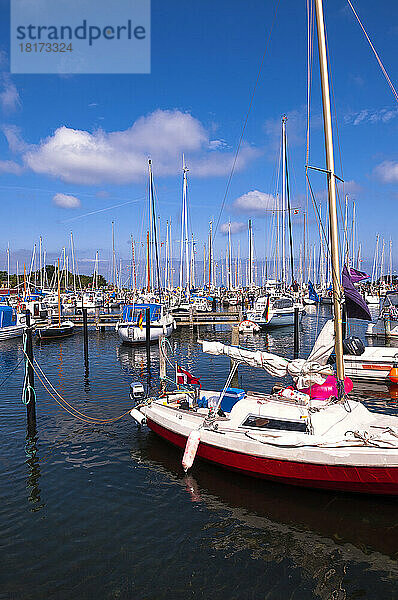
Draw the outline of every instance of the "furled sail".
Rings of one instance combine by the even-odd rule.
[[[202,341],[204,352],[214,355],[225,355],[232,359],[246,364],[252,367],[262,368],[275,377],[283,377],[287,375],[292,375],[298,389],[307,388],[315,384],[322,385],[328,376],[334,373],[331,366],[326,364],[329,357],[334,346],[334,330],[333,321],[329,320],[325,324],[318,337],[310,354],[307,359],[299,359],[289,360],[274,354],[262,351],[253,351],[244,349],[237,346],[230,346],[217,342]]]

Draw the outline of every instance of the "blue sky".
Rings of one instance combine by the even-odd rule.
[[[140,243],[146,228],[146,156],[152,156],[162,232],[167,218],[173,221],[173,238],[178,240],[181,190],[181,154],[184,150],[189,171],[189,196],[191,221],[200,257],[210,219],[217,221],[233,156],[277,3],[270,0],[202,0],[196,3],[152,0],[152,66],[151,75],[9,75],[9,3],[1,0],[0,41],[2,64],[0,95],[0,202],[1,263],[9,241],[13,257],[25,255],[42,234],[49,256],[67,244],[72,229],[79,257],[91,258],[98,248],[107,259],[111,242],[111,220],[115,221],[118,256],[128,258],[130,234]],[[398,172],[397,136],[398,112],[397,104],[356,21],[344,0],[324,1],[343,173],[350,199],[356,202],[358,235],[365,257],[372,257],[377,232],[387,239],[395,237]],[[297,207],[305,203],[306,55],[306,2],[281,0],[242,147],[237,170],[234,175],[221,220],[242,223],[253,217],[257,255],[263,257],[267,243],[268,222],[263,209],[275,192],[275,174],[278,155],[281,115],[287,113],[292,203]],[[377,4],[366,0],[354,3],[393,81],[397,83],[398,6],[391,0]],[[315,59],[313,74],[311,146],[311,164],[324,167],[324,159],[318,65]],[[324,176],[313,173],[311,182],[323,201]],[[234,246],[239,238],[244,253],[247,235],[243,225],[237,225]],[[297,241],[303,225],[299,214],[294,225]],[[224,248],[225,236],[217,234],[216,249]],[[253,190],[262,193],[254,198],[245,196]],[[312,240],[319,239],[313,224]],[[341,172],[336,142],[336,164]],[[105,210],[132,200],[136,202]],[[314,222],[312,209],[308,220]]]

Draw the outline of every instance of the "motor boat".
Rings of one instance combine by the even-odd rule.
[[[22,336],[23,333],[26,326],[26,319],[25,314],[15,312],[15,309],[7,305],[0,305],[0,340],[4,340],[18,337]]]
[[[247,311],[246,319],[253,322],[263,328],[273,328],[290,325],[294,325],[294,318],[295,308],[298,308],[299,313],[303,314],[303,306],[293,300],[295,299],[288,296],[275,297],[271,296],[263,296],[258,298],[255,302],[253,309]]]

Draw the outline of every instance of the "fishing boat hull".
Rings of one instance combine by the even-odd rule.
[[[385,495],[398,495],[398,467],[392,467],[360,465],[350,466],[342,464],[323,464],[307,462],[297,460],[297,447],[291,450],[291,459],[255,455],[230,448],[225,448],[201,441],[198,448],[197,457],[234,471],[247,475],[297,486],[348,492]],[[188,438],[147,415],[146,422],[149,428],[158,436],[178,447],[184,448]]]

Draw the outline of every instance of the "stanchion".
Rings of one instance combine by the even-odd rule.
[[[239,329],[237,325],[233,325],[232,327],[231,344],[233,346],[238,346],[239,344]],[[238,367],[236,367],[236,369],[231,381],[230,386],[233,387],[238,387],[238,380],[239,382],[238,373]],[[230,365],[230,369],[232,370],[234,363],[234,362],[231,358]]]
[[[164,334],[159,337],[159,378],[162,386],[164,386],[165,382],[166,374],[166,360],[164,352],[165,352],[163,342],[165,338]]]

